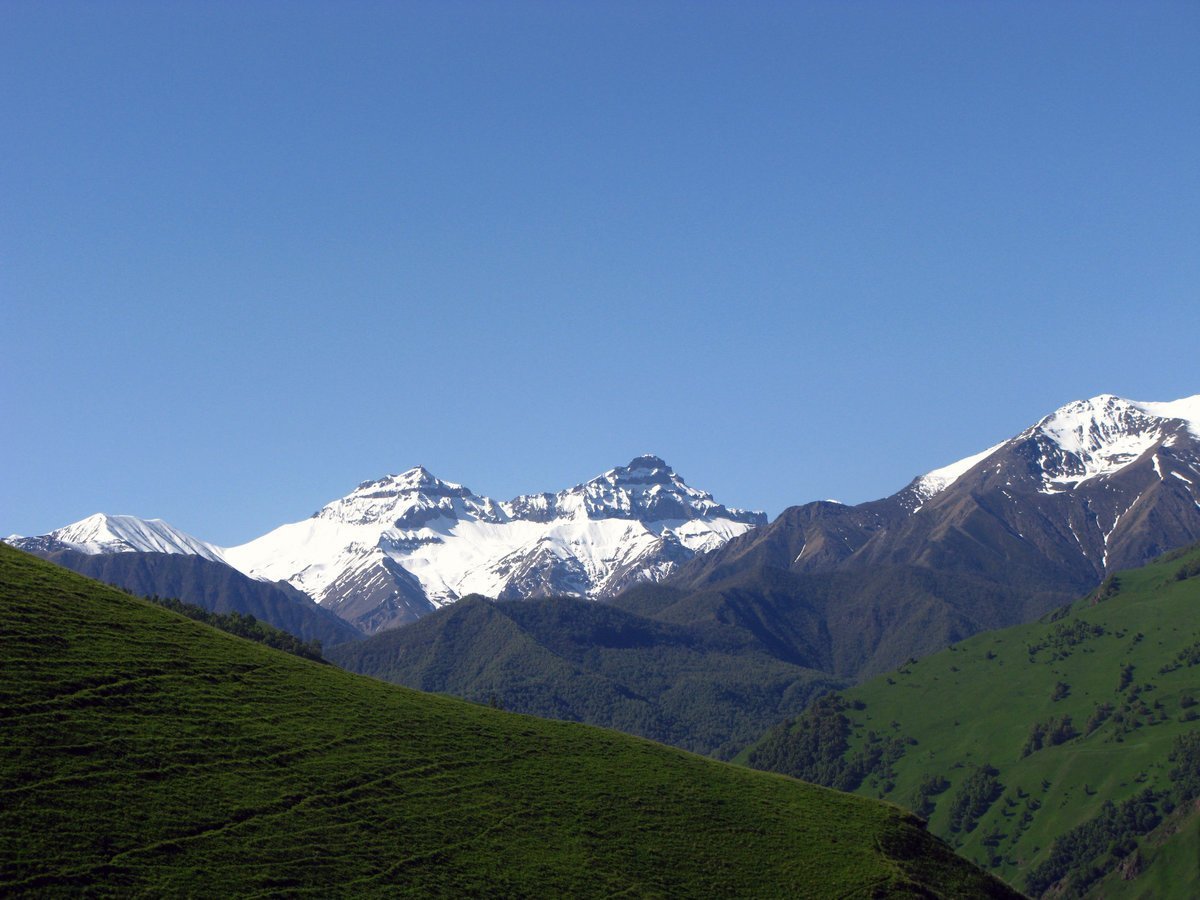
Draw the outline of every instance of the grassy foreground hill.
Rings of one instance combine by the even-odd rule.
[[[520,716],[372,681],[244,641],[6,547],[0,551],[0,893],[208,895],[424,895],[725,896],[1015,896],[1009,889],[959,858],[896,807],[713,761],[605,730]]]
[[[1091,595],[1032,624],[980,635],[841,694],[820,700],[799,719],[779,727],[738,758],[753,765],[900,803],[928,818],[931,831],[951,841],[962,853],[1036,895],[1194,897],[1200,889],[1200,819],[1194,807],[1200,792],[1200,547],[1167,555],[1153,565],[1115,575]]]

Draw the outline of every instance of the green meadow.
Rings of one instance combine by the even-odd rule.
[[[343,896],[829,896],[1015,896],[1010,889],[961,859],[899,807],[741,768],[596,728],[522,716],[386,684],[263,647],[0,545],[0,893],[40,895]]]

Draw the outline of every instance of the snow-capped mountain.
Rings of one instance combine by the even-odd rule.
[[[1200,540],[1200,395],[1168,403],[1147,403],[1103,395],[1067,404],[1006,441],[918,477],[894,496],[853,506],[820,501],[790,508],[768,526],[732,540],[715,552],[681,566],[669,582],[688,591],[762,582],[765,569],[798,575],[796,602],[815,616],[813,646],[829,641],[830,665],[838,652],[850,659],[869,658],[868,669],[879,670],[902,662],[906,654],[927,652],[974,631],[1026,621],[1089,590],[1112,572],[1141,565],[1158,554]],[[825,621],[826,612],[814,612],[813,597],[829,597],[837,618]],[[914,637],[907,643],[894,641],[897,630],[912,629]],[[872,659],[876,647],[888,647],[887,654]],[[837,628],[851,629],[841,640]]]
[[[1065,405],[1006,441],[918,477],[893,496],[854,506],[823,502],[793,506],[768,525],[680,566],[650,603],[656,615],[679,623],[714,616],[721,622],[738,622],[754,633],[785,637],[788,652],[804,664],[850,676],[881,672],[982,630],[1026,622],[1091,590],[1107,576],[1200,539],[1200,395],[1169,403],[1143,403],[1105,395]],[[615,602],[639,609],[636,589]],[[662,593],[679,596],[670,606],[662,606]]]
[[[984,510],[994,522],[1002,523],[1016,542],[1039,547],[1058,563],[1099,576],[1115,569],[1140,565],[1154,555],[1200,537],[1200,395],[1166,403],[1131,401],[1107,394],[1067,404],[1007,441],[917,478],[894,497],[853,508],[870,514],[869,540],[843,542],[843,560],[857,553],[871,559],[896,558],[898,544],[927,555],[963,516]],[[794,565],[803,565],[812,553],[807,547],[799,553]]]
[[[13,535],[5,539],[7,543],[30,552],[41,553],[69,550],[90,554],[139,552],[193,555],[219,562],[225,561],[219,548],[184,532],[159,519],[146,520],[134,516],[97,513],[84,519],[41,536],[27,538]]]
[[[925,501],[949,487],[962,476],[1006,447],[1021,445],[1023,455],[1031,464],[1025,473],[1040,484],[1039,490],[1045,494],[1072,490],[1093,479],[1111,476],[1136,463],[1151,450],[1162,446],[1169,449],[1178,445],[1181,430],[1191,441],[1200,438],[1200,395],[1177,401],[1161,403],[1132,401],[1107,394],[1065,405],[1017,436],[957,462],[918,477],[906,490]]]
[[[604,597],[640,580],[659,580],[687,560],[765,522],[764,514],[726,508],[707,493],[691,488],[659,457],[643,456],[587,482],[555,494],[533,494],[502,503],[477,495],[463,486],[438,479],[422,467],[363,483],[346,496],[332,501],[307,520],[282,526],[252,542],[222,551],[229,564],[259,579],[286,581],[365,630],[374,631],[408,622],[435,608],[472,593],[504,598],[562,595]]]
[[[1113,570],[1140,565],[1159,553],[1200,537],[1200,395],[1168,403],[1136,402],[1107,394],[1065,405],[1016,436],[980,454],[915,480],[905,491],[921,493],[933,513],[943,515],[965,497],[994,499],[989,511],[1023,542],[1039,545],[1059,561],[1091,571],[1097,578]]]
[[[438,479],[422,466],[361,484],[350,493],[327,504],[307,520],[282,526],[241,546],[223,549],[186,534],[161,521],[99,514],[37,538],[8,537],[12,545],[43,555],[65,550],[94,554],[126,552],[190,554],[221,562],[264,582],[286,582],[365,631],[376,631],[410,621],[472,592],[507,599],[554,595],[607,597],[636,582],[663,579],[682,563],[766,521],[765,514],[723,507],[709,493],[689,487],[660,457],[643,456],[565,491],[522,496],[503,503],[474,494],[467,487]]]

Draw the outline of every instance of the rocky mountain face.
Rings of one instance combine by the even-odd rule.
[[[255,577],[288,582],[365,631],[373,632],[403,624],[470,593],[510,599],[550,596],[609,597],[635,582],[661,580],[685,562],[766,521],[763,514],[727,508],[702,491],[690,487],[659,457],[643,456],[575,487],[553,494],[532,494],[501,503],[475,494],[467,488],[437,478],[422,467],[361,484],[349,494],[326,505],[308,520],[283,526],[247,544],[222,551],[230,564]]]
[[[803,637],[800,662],[843,674],[880,671],[980,630],[1024,622],[1088,590],[1113,571],[1141,565],[1159,553],[1200,539],[1200,396],[1170,403],[1141,403],[1104,395],[1066,405],[1002,444],[918,478],[892,497],[855,506],[823,502],[789,508],[773,523],[680,567],[668,582],[679,593],[671,598],[636,591],[619,602],[629,608],[647,608],[675,622],[710,615],[749,615],[728,609],[732,596],[762,615],[765,603]]]
[[[1016,436],[967,459],[919,477],[892,497],[851,507],[826,501],[789,508],[778,520],[678,573],[675,584],[698,586],[751,565],[778,565],[795,572],[824,571],[867,564],[916,563],[933,568],[955,567],[956,557],[987,536],[987,554],[977,561],[996,564],[996,575],[1038,560],[1049,561],[1082,583],[1095,582],[1112,570],[1140,565],[1161,552],[1194,540],[1200,532],[1200,397],[1172,403],[1138,403],[1106,395],[1066,405]]]
[[[832,681],[852,681],[886,671],[984,630],[1031,620],[1089,591],[1108,574],[1200,537],[1200,397],[1171,404],[1143,404],[1106,396],[1067,405],[1007,441],[915,479],[893,496],[855,506],[823,501],[792,507],[771,523],[734,538],[714,551],[683,562],[663,581],[638,583],[602,604],[557,601],[511,606],[478,600],[436,611],[417,625],[369,637],[334,656],[345,667],[403,684],[479,699],[498,698],[511,710],[569,718],[632,731],[703,752],[725,753],[756,718],[792,701],[815,669]],[[646,687],[660,683],[666,689],[657,695]]]

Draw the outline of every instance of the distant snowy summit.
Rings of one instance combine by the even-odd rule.
[[[709,493],[690,487],[659,457],[646,455],[561,492],[524,495],[503,503],[477,495],[464,486],[439,479],[422,466],[363,483],[303,521],[284,525],[241,546],[223,549],[185,534],[158,520],[98,515],[37,538],[8,538],[13,545],[44,554],[67,548],[85,553],[152,552],[191,554],[222,561],[259,580],[287,582],[368,633],[402,624],[471,593],[506,599],[551,596],[609,597],[633,583],[664,579],[681,563],[767,521],[763,513],[730,508],[716,502]]]
[[[477,495],[464,486],[438,479],[422,466],[361,484],[346,496],[332,501],[307,520],[282,526],[252,542],[223,551],[230,564],[257,578],[286,581],[365,630],[376,631],[412,620],[437,607],[474,593],[505,599],[551,596],[607,597],[636,582],[663,579],[680,563],[766,521],[765,514],[729,508],[715,502],[710,494],[688,486],[660,457],[642,456],[577,486],[559,492],[528,495],[502,502]]]
[[[77,522],[43,535],[29,538],[13,535],[5,539],[7,543],[30,552],[46,554],[64,550],[93,554],[136,552],[194,555],[218,562],[225,562],[219,548],[177,529],[160,519],[142,519],[134,516],[97,513]]]

